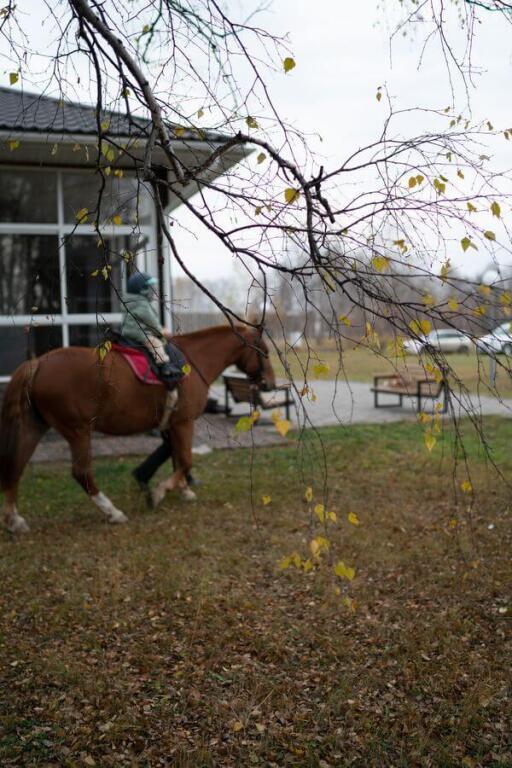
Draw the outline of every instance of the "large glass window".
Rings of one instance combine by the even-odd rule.
[[[61,309],[59,263],[59,244],[57,235],[24,235],[0,233],[0,315],[46,313],[59,314]]]
[[[33,356],[39,356],[55,348],[61,347],[63,343],[61,327],[56,325],[46,325],[26,327],[14,326],[0,327],[0,376],[8,376],[25,360]]]
[[[136,238],[129,236],[118,236],[104,239],[104,247],[97,238],[89,236],[73,235],[66,241],[67,312],[71,314],[80,313],[108,313],[121,311],[121,299],[126,287],[126,278],[134,264],[136,252],[142,244]]]
[[[76,171],[21,169],[0,168],[0,377],[7,377],[26,356],[40,355],[55,347],[71,344],[96,346],[103,336],[104,324],[115,326],[121,319],[121,298],[126,286],[126,279],[133,269],[148,269],[156,274],[156,268],[148,264],[150,243],[154,241],[153,203],[148,188],[132,176],[112,173],[106,179],[102,197],[101,220],[106,223],[102,245],[92,224],[92,216],[85,222],[77,222],[76,215],[81,208],[96,209],[101,178],[94,170]]]
[[[49,171],[33,171],[21,169],[2,169],[0,171],[0,222],[53,223],[57,221],[57,176],[55,172]]]

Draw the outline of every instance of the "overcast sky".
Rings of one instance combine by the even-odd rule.
[[[391,62],[388,30],[374,0],[360,0],[351,3],[338,0],[276,0],[267,12],[258,17],[259,24],[278,34],[288,34],[297,67],[286,76],[280,73],[269,77],[271,92],[282,114],[290,123],[308,133],[321,133],[324,142],[312,141],[312,147],[325,156],[325,167],[334,166],[355,149],[374,139],[380,131],[385,108],[383,101],[377,102],[375,97],[377,86],[386,85],[398,108],[416,107],[443,108],[452,103],[446,69],[437,43],[427,49],[421,70],[418,66],[422,34],[420,29],[416,40],[397,38]],[[476,120],[489,118],[496,127],[512,126],[511,90],[512,80],[512,27],[497,14],[482,13],[485,24],[479,26],[474,44],[474,60],[485,69],[477,78],[477,87],[471,94],[472,117]],[[200,275],[212,277],[231,273],[232,261],[212,238],[201,234],[197,240],[183,233],[180,237],[180,245]],[[487,264],[488,256],[472,251],[462,254],[457,246],[451,255],[452,263],[460,265],[466,273],[473,274]],[[502,142],[497,163],[501,166],[512,167],[512,143]],[[411,135],[418,134],[426,128],[419,113],[409,124]],[[456,109],[461,112],[466,108],[466,101],[462,84],[458,81]],[[190,222],[186,213],[178,215],[187,226]],[[453,28],[453,40],[461,39]]]

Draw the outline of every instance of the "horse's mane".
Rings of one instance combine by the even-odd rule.
[[[242,334],[248,330],[249,330],[248,326],[237,324],[233,326],[228,324],[224,325],[220,325],[182,334],[175,334],[172,338],[177,340],[182,339],[190,339],[190,340],[207,338],[211,336],[215,336],[220,333],[228,331]]]

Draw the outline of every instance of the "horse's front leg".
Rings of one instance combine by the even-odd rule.
[[[187,477],[192,467],[192,450],[194,422],[191,420],[169,426],[169,434],[173,452],[173,457],[175,468],[171,477],[161,482],[157,486],[152,492],[152,501],[154,507],[158,506],[165,497],[167,492],[177,488],[181,490],[183,498],[189,501],[193,501],[197,498],[195,493],[188,485]]]

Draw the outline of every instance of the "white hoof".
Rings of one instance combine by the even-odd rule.
[[[154,509],[159,506],[159,505],[163,500],[166,494],[165,490],[157,486],[157,488],[151,490],[151,505]]]
[[[14,534],[19,534],[28,533],[30,529],[24,518],[20,515],[16,515],[7,525],[7,530]]]
[[[107,521],[112,524],[123,524],[128,522],[128,517],[121,511],[117,509],[114,509],[108,513],[107,517]]]
[[[191,489],[189,487],[182,489],[182,497],[184,500],[192,502],[197,500],[197,496],[195,492]]]

